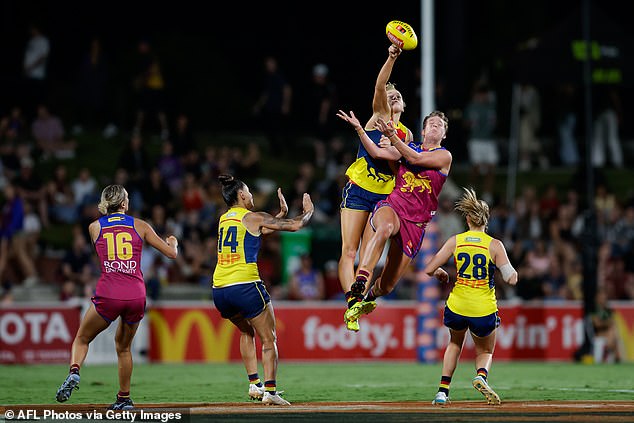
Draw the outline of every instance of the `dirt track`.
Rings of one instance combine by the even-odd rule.
[[[634,401],[620,401],[510,402],[505,402],[499,406],[489,406],[485,403],[473,401],[458,401],[444,407],[433,406],[428,402],[325,402],[295,403],[290,407],[265,406],[259,403],[179,403],[137,404],[137,410],[153,413],[182,412],[181,422],[192,421],[229,421],[234,422],[260,420],[275,416],[275,420],[290,421],[326,421],[330,423],[343,420],[350,421],[351,413],[356,414],[354,421],[370,422],[455,421],[532,422],[634,422]],[[41,422],[45,410],[51,410],[57,413],[69,412],[83,414],[85,419],[92,412],[97,411],[105,414],[107,404],[56,404],[54,405],[28,405],[0,406],[1,416],[6,416],[9,409],[17,417],[20,410],[36,410]],[[175,419],[166,421],[180,421]],[[139,416],[134,420],[139,421]]]

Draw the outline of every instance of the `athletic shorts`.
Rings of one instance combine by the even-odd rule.
[[[496,328],[500,326],[501,320],[497,312],[481,317],[468,317],[457,314],[452,311],[446,306],[444,312],[443,322],[448,328],[459,331],[468,328],[474,336],[485,337],[492,333]]]
[[[412,259],[414,259],[420,250],[425,232],[426,223],[417,223],[406,220],[399,217],[400,223],[399,233],[394,236],[393,238],[401,248],[404,254],[405,254]],[[381,200],[376,205],[370,217],[370,223],[373,229],[376,230],[372,220],[373,220],[374,215],[381,207],[391,207],[390,203],[385,200]]]
[[[342,201],[340,205],[340,209],[348,209],[371,212],[374,208],[377,202],[384,200],[387,196],[387,194],[379,194],[373,193],[349,181],[348,181],[342,190]]]
[[[129,300],[113,299],[94,296],[90,299],[95,306],[97,313],[107,321],[112,322],[120,316],[125,323],[130,324],[134,324],[140,322],[144,316],[146,304],[146,299],[145,297]]]
[[[245,318],[249,319],[258,316],[265,308],[270,301],[270,296],[261,280],[256,282],[241,283],[220,287],[213,287],[213,301],[215,306],[220,312],[223,318],[229,319],[237,315],[241,315]]]

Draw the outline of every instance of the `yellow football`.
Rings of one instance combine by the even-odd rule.
[[[418,42],[416,33],[410,25],[402,21],[397,20],[389,21],[386,27],[386,34],[391,43],[404,50],[414,50],[417,46]]]

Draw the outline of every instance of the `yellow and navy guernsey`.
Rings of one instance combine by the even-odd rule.
[[[241,207],[233,207],[220,217],[218,233],[218,260],[213,276],[213,287],[223,287],[236,284],[254,282],[260,280],[257,262],[257,258],[261,243],[261,234],[251,234],[243,224],[243,219],[250,211]]]
[[[387,161],[373,158],[367,151],[361,142],[360,142],[356,160],[347,169],[346,174],[351,182],[368,191],[377,194],[387,194],[391,193],[395,185],[393,173]],[[395,127],[398,137],[406,143],[408,128],[400,122]],[[377,146],[382,135],[381,131],[377,130],[365,131],[370,138]]]
[[[494,275],[496,267],[491,258],[490,247],[493,238],[484,232],[478,231],[467,231],[456,236],[456,245],[454,256],[457,272],[456,282],[447,300],[447,305],[450,310],[457,314],[468,317],[481,317],[489,315],[498,311],[495,290]]]

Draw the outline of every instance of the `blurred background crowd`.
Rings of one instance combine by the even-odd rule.
[[[115,37],[106,32],[71,40],[62,34],[53,18],[71,10],[63,9],[48,17],[13,4],[4,8],[23,17],[7,24],[4,34],[14,34],[1,81],[5,94],[0,97],[0,276],[3,303],[35,298],[31,293],[64,301],[90,296],[100,272],[87,233],[87,224],[99,216],[96,206],[103,186],[112,183],[123,184],[130,194],[130,213],[149,221],[160,236],[175,234],[181,241],[181,253],[175,262],[167,262],[147,248],[143,262],[149,295],[154,299],[170,298],[170,287],[197,287],[196,295],[207,293],[215,263],[217,220],[225,208],[216,176],[228,172],[250,184],[257,208],[276,214],[279,209],[275,189],[281,186],[293,217],[301,208],[301,195],[310,192],[316,207],[306,250],[298,254],[289,272],[281,234],[265,236],[259,260],[261,275],[277,299],[320,300],[343,298],[336,272],[340,253],[339,205],[346,169],[356,156],[357,136],[334,116],[338,108],[352,109],[365,120],[370,109],[373,80],[387,54],[388,45],[379,24],[377,43],[357,47],[361,56],[372,49],[372,64],[358,67],[351,56],[342,53],[337,59],[310,51],[303,60],[275,49],[261,49],[249,59],[248,76],[237,82],[206,75],[210,56],[219,56],[216,66],[228,68],[230,49],[209,49],[205,38],[168,36],[146,28]],[[510,102],[507,81],[489,57],[459,77],[463,88],[457,96],[454,78],[439,72],[435,90],[437,108],[450,116],[450,127],[445,146],[454,154],[454,165],[434,222],[442,241],[465,228],[461,217],[453,212],[453,203],[461,193],[460,186],[471,186],[493,207],[488,233],[503,240],[522,280],[515,290],[498,286],[500,299],[544,300],[583,299],[582,251],[588,222],[582,202],[585,155],[582,95],[578,84],[561,82],[554,85],[522,84],[520,99],[518,190],[512,202],[506,199]],[[609,299],[634,300],[634,192],[631,188],[634,140],[631,123],[625,118],[632,110],[626,87],[607,85],[594,89],[592,166],[596,178],[595,201],[598,233],[597,284]],[[408,105],[402,121],[419,134],[420,66],[404,51],[392,74]],[[414,266],[390,298],[415,299],[416,271]],[[485,144],[496,154],[483,159],[477,148]],[[558,17],[565,17],[573,2],[564,2]]]

